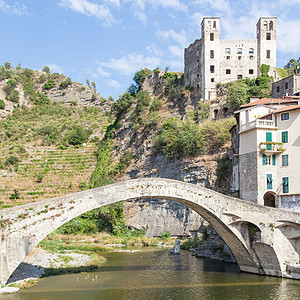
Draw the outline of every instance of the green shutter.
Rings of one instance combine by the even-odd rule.
[[[272,189],[272,185],[273,181],[272,178],[272,174],[267,174],[267,189]]]
[[[266,158],[267,158],[266,154],[263,154],[262,157],[262,164],[265,165],[266,165]]]
[[[272,156],[272,165],[274,165],[275,167],[276,163],[276,156],[274,153]]]
[[[266,142],[272,142],[272,132],[266,132]],[[267,144],[266,147],[267,150],[271,150],[272,149],[272,145]]]
[[[289,193],[289,178],[287,177],[283,177],[282,180],[283,189],[283,193]]]
[[[282,142],[284,143],[288,143],[288,133],[289,132],[285,131],[283,132],[282,133]]]

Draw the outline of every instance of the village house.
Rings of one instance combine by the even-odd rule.
[[[239,110],[234,113],[238,124],[231,128],[233,144],[233,153],[232,160],[233,172],[231,182],[231,188],[234,193],[238,191],[241,199],[252,201],[259,204],[296,211],[300,211],[300,175],[299,171],[300,161],[300,97],[285,97],[281,99],[265,98],[252,101],[249,103],[241,106]]]

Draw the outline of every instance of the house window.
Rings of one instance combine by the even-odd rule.
[[[237,74],[237,79],[242,79],[243,77],[240,73],[238,76]]]
[[[282,179],[283,193],[289,193],[289,177],[283,177]]]
[[[271,157],[272,159],[271,155],[269,155],[263,154],[262,157],[262,165],[271,165]]]
[[[242,48],[238,48],[237,50],[237,54],[242,54]]]
[[[226,69],[226,74],[231,74],[231,69]]]
[[[252,48],[249,49],[249,54],[254,54],[254,49]]]
[[[216,80],[213,78],[211,78],[211,82],[214,82]]]
[[[288,82],[286,82],[285,85],[285,89],[288,89]]]
[[[282,113],[281,116],[281,121],[288,120],[289,120],[289,112],[285,113]]]
[[[270,59],[270,50],[266,50],[266,58],[269,59]]]
[[[276,164],[276,156],[274,153],[272,156],[272,165],[275,166]]]
[[[215,71],[215,66],[214,65],[210,65],[210,73],[214,73]]]
[[[283,131],[282,134],[282,143],[288,143],[288,131]]]
[[[282,166],[288,166],[288,154],[284,154],[286,155],[282,155]]]
[[[231,49],[229,48],[225,48],[225,54],[230,54],[231,53]]]
[[[276,88],[276,92],[279,93],[280,91],[280,86],[277,86]]]
[[[249,69],[249,74],[252,75],[254,74],[254,70],[253,69]]]
[[[213,59],[214,57],[214,50],[210,50],[210,58]]]
[[[214,41],[214,33],[210,33],[210,41]]]
[[[272,189],[273,187],[273,183],[272,174],[267,174],[267,189]]]
[[[266,33],[266,40],[271,40],[271,33]]]

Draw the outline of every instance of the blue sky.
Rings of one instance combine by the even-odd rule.
[[[277,66],[282,67],[292,58],[298,58],[300,54],[300,0],[252,1],[241,0],[237,1],[223,0],[118,0],[26,0],[22,1],[0,0],[0,20],[1,30],[0,65],[7,61],[15,67],[20,62],[23,68],[42,69],[45,64],[49,66],[52,72],[58,72],[70,77],[74,81],[85,83],[87,78],[96,82],[98,92],[106,98],[111,95],[116,98],[131,85],[134,73],[144,67],[152,69],[159,67],[162,71],[167,67],[173,71],[183,71],[183,49],[200,37],[200,23],[204,16],[219,16],[221,20],[221,39],[255,38],[255,26],[259,16],[277,16]]]

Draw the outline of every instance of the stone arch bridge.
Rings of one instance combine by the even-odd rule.
[[[175,180],[156,178],[147,178],[120,182],[102,187],[11,208],[0,210],[0,282],[4,284],[19,264],[40,241],[60,226],[83,213],[105,205],[121,201],[146,198],[169,199],[183,204],[197,212],[210,223],[229,247],[237,262],[241,271],[274,276],[280,276],[300,279],[300,213],[292,212],[258,205],[227,196],[206,188]],[[260,238],[254,240],[250,238],[254,230],[259,233]]]

